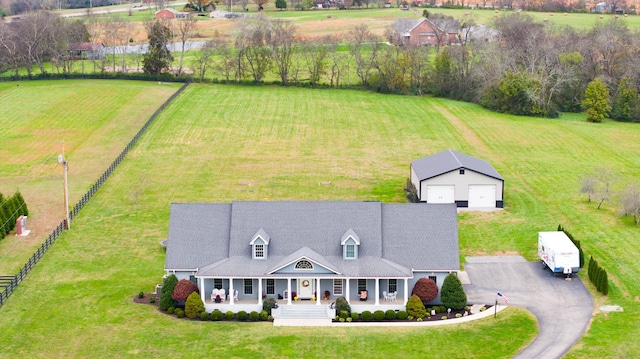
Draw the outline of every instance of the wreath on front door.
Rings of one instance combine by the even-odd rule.
[[[308,287],[310,283],[309,282],[308,280],[304,280],[303,282],[302,280],[302,286],[304,287]]]

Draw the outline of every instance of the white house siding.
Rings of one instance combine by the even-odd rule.
[[[427,185],[455,185],[455,200],[460,206],[460,202],[463,202],[463,208],[467,206],[469,199],[469,194],[468,190],[470,185],[487,185],[491,184],[496,186],[496,202],[503,202],[503,181],[490,177],[468,169],[465,169],[465,174],[463,175],[459,174],[459,169],[428,179],[421,181],[420,186],[416,186],[418,190],[422,189],[422,193],[420,193],[420,201],[426,201],[426,191]],[[414,175],[414,172],[412,168],[412,179]]]
[[[411,178],[411,182],[414,186],[415,187],[417,192],[418,198],[422,198],[422,195],[420,191],[420,181],[413,167],[411,167],[410,174]]]

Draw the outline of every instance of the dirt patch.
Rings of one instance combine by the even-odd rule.
[[[154,306],[158,306],[159,304],[159,299],[157,298],[155,293],[148,293],[143,296],[144,297],[139,297],[139,295],[134,296],[133,300],[135,303],[142,304],[149,304]],[[153,300],[150,299],[153,298]]]

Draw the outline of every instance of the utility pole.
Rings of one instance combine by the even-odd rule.
[[[64,155],[64,141],[61,141],[62,145],[62,153],[58,157],[58,163],[63,165],[64,173],[63,177],[64,185],[64,202],[65,216],[64,214],[65,222],[65,229],[69,230],[70,228],[69,208],[68,195],[68,163]]]

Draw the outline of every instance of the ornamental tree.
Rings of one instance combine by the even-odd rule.
[[[191,281],[187,279],[182,279],[176,284],[172,295],[172,299],[179,301],[185,301],[189,295],[195,292],[199,294],[199,290],[196,284]]]
[[[436,283],[432,279],[426,278],[420,278],[415,284],[411,294],[416,295],[420,298],[423,304],[425,305],[436,298],[438,294],[438,288]]]
[[[585,91],[585,97],[582,103],[582,106],[585,111],[587,121],[592,122],[600,122],[609,115],[611,108],[609,101],[609,91],[606,85],[601,78],[597,78],[589,83]]]
[[[464,289],[457,275],[453,273],[449,273],[445,278],[442,286],[440,295],[442,302],[445,306],[454,310],[459,310],[464,309],[467,303],[467,297],[464,291]]]

